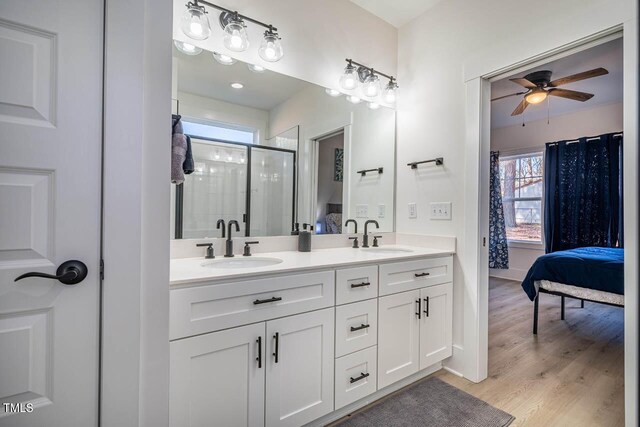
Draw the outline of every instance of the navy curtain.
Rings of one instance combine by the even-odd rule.
[[[505,269],[509,268],[508,248],[503,207],[501,191],[500,175],[499,152],[490,152],[490,204],[489,227],[489,268]]]
[[[545,215],[544,219],[545,249],[547,253],[586,246],[617,247],[623,245],[622,226],[622,134],[607,134],[592,138],[581,138],[577,141],[563,141],[546,144],[544,180],[545,186]]]

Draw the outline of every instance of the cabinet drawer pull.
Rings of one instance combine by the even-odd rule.
[[[421,319],[421,299],[417,299],[416,301],[417,305],[417,312],[415,314],[417,315],[418,319]]]
[[[258,346],[258,355],[256,359],[258,363],[258,368],[262,368],[262,338],[260,335],[256,341]]]
[[[352,326],[350,328],[351,332],[352,332],[368,328],[371,326],[368,324],[361,324],[361,325],[356,327]]]
[[[416,273],[414,274],[416,278],[419,277],[429,276],[431,274],[428,272],[425,272],[421,273]]]
[[[370,282],[364,282],[356,284],[351,284],[351,288],[357,288],[361,287],[370,286]]]
[[[426,317],[429,317],[429,297],[425,297],[427,298],[424,298],[425,306],[424,315],[425,313]]]
[[[260,300],[261,299],[257,299],[252,303],[255,305],[273,302],[280,301],[282,300],[282,297],[272,297],[272,298]]]
[[[355,378],[351,377],[350,378],[350,383],[354,383],[363,379],[367,378],[370,374],[368,373],[361,373],[361,375]]]
[[[275,363],[278,363],[279,345],[279,334],[277,331],[274,335],[275,343],[275,350],[273,354],[274,358],[275,358]]]

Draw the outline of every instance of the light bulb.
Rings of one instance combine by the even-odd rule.
[[[219,63],[223,65],[233,65],[236,61],[235,59],[227,55],[218,53],[219,52],[213,52],[212,54],[215,60]]]
[[[337,90],[330,88],[326,88],[325,91],[329,96],[333,97],[337,97],[341,95],[341,94],[342,93]]]
[[[249,41],[243,20],[237,17],[237,15],[230,18],[224,29],[224,33],[223,43],[227,49],[237,52],[241,52],[247,50],[249,46]]]
[[[241,89],[245,86],[241,83],[237,82],[234,82],[230,84],[231,87],[235,89]]]
[[[187,43],[176,40],[174,40],[174,44],[179,51],[187,55],[194,56],[200,54],[202,51],[202,49],[192,44]]]
[[[353,90],[357,87],[358,83],[358,77],[357,72],[355,66],[348,64],[345,68],[343,73],[340,79],[340,85],[343,89],[348,91]]]
[[[262,59],[268,62],[276,62],[280,60],[283,56],[283,48],[281,42],[281,40],[276,33],[271,30],[266,30],[264,36],[259,49],[259,54]]]
[[[544,89],[540,88],[537,88],[532,90],[529,94],[525,95],[525,100],[530,104],[537,104],[543,101],[547,98],[547,93]]]
[[[366,97],[370,98],[374,98],[378,96],[379,90],[379,77],[371,72],[365,80],[363,87],[363,92]]]
[[[211,32],[208,18],[204,7],[193,3],[187,3],[187,9],[184,13],[181,22],[181,28],[185,35],[196,40],[205,40],[210,36]]]
[[[247,68],[248,67],[250,71],[257,73],[261,73],[265,72],[265,68],[259,65],[255,64],[247,64]]]
[[[379,108],[381,106],[378,103],[374,102],[369,102],[368,105],[369,109],[375,110]]]
[[[394,79],[392,78],[387,85],[383,93],[383,100],[388,104],[393,104],[396,102],[398,85],[396,84]]]
[[[361,102],[361,98],[358,97],[353,95],[348,95],[346,99],[350,102],[354,104],[357,104]]]

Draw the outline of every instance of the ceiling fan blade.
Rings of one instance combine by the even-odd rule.
[[[523,92],[520,92],[507,95],[506,95],[491,99],[491,101],[494,101],[510,97],[518,95],[522,95],[528,93],[527,91]]]
[[[553,88],[548,90],[548,94],[552,96],[556,96],[565,98],[577,101],[584,102],[592,98],[594,95],[589,93],[570,90]]]
[[[556,87],[570,83],[591,78],[599,76],[608,74],[607,70],[603,68],[597,68],[595,69],[579,73],[551,81],[548,85],[548,87]]]
[[[535,84],[524,78],[513,78],[509,80],[524,87],[529,89],[533,89],[537,87]]]
[[[514,116],[522,114],[529,104],[525,99],[523,99],[514,110],[511,115],[512,116]]]

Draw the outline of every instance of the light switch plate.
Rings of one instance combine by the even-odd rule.
[[[409,203],[408,206],[408,216],[410,219],[414,219],[417,218],[417,207],[416,203]]]
[[[430,204],[430,218],[436,220],[451,220],[451,202],[434,202]]]
[[[368,218],[368,205],[364,204],[366,205],[356,205],[356,217],[359,218]]]
[[[378,207],[378,218],[384,218],[385,216],[386,210],[386,206],[383,204],[379,204]]]

